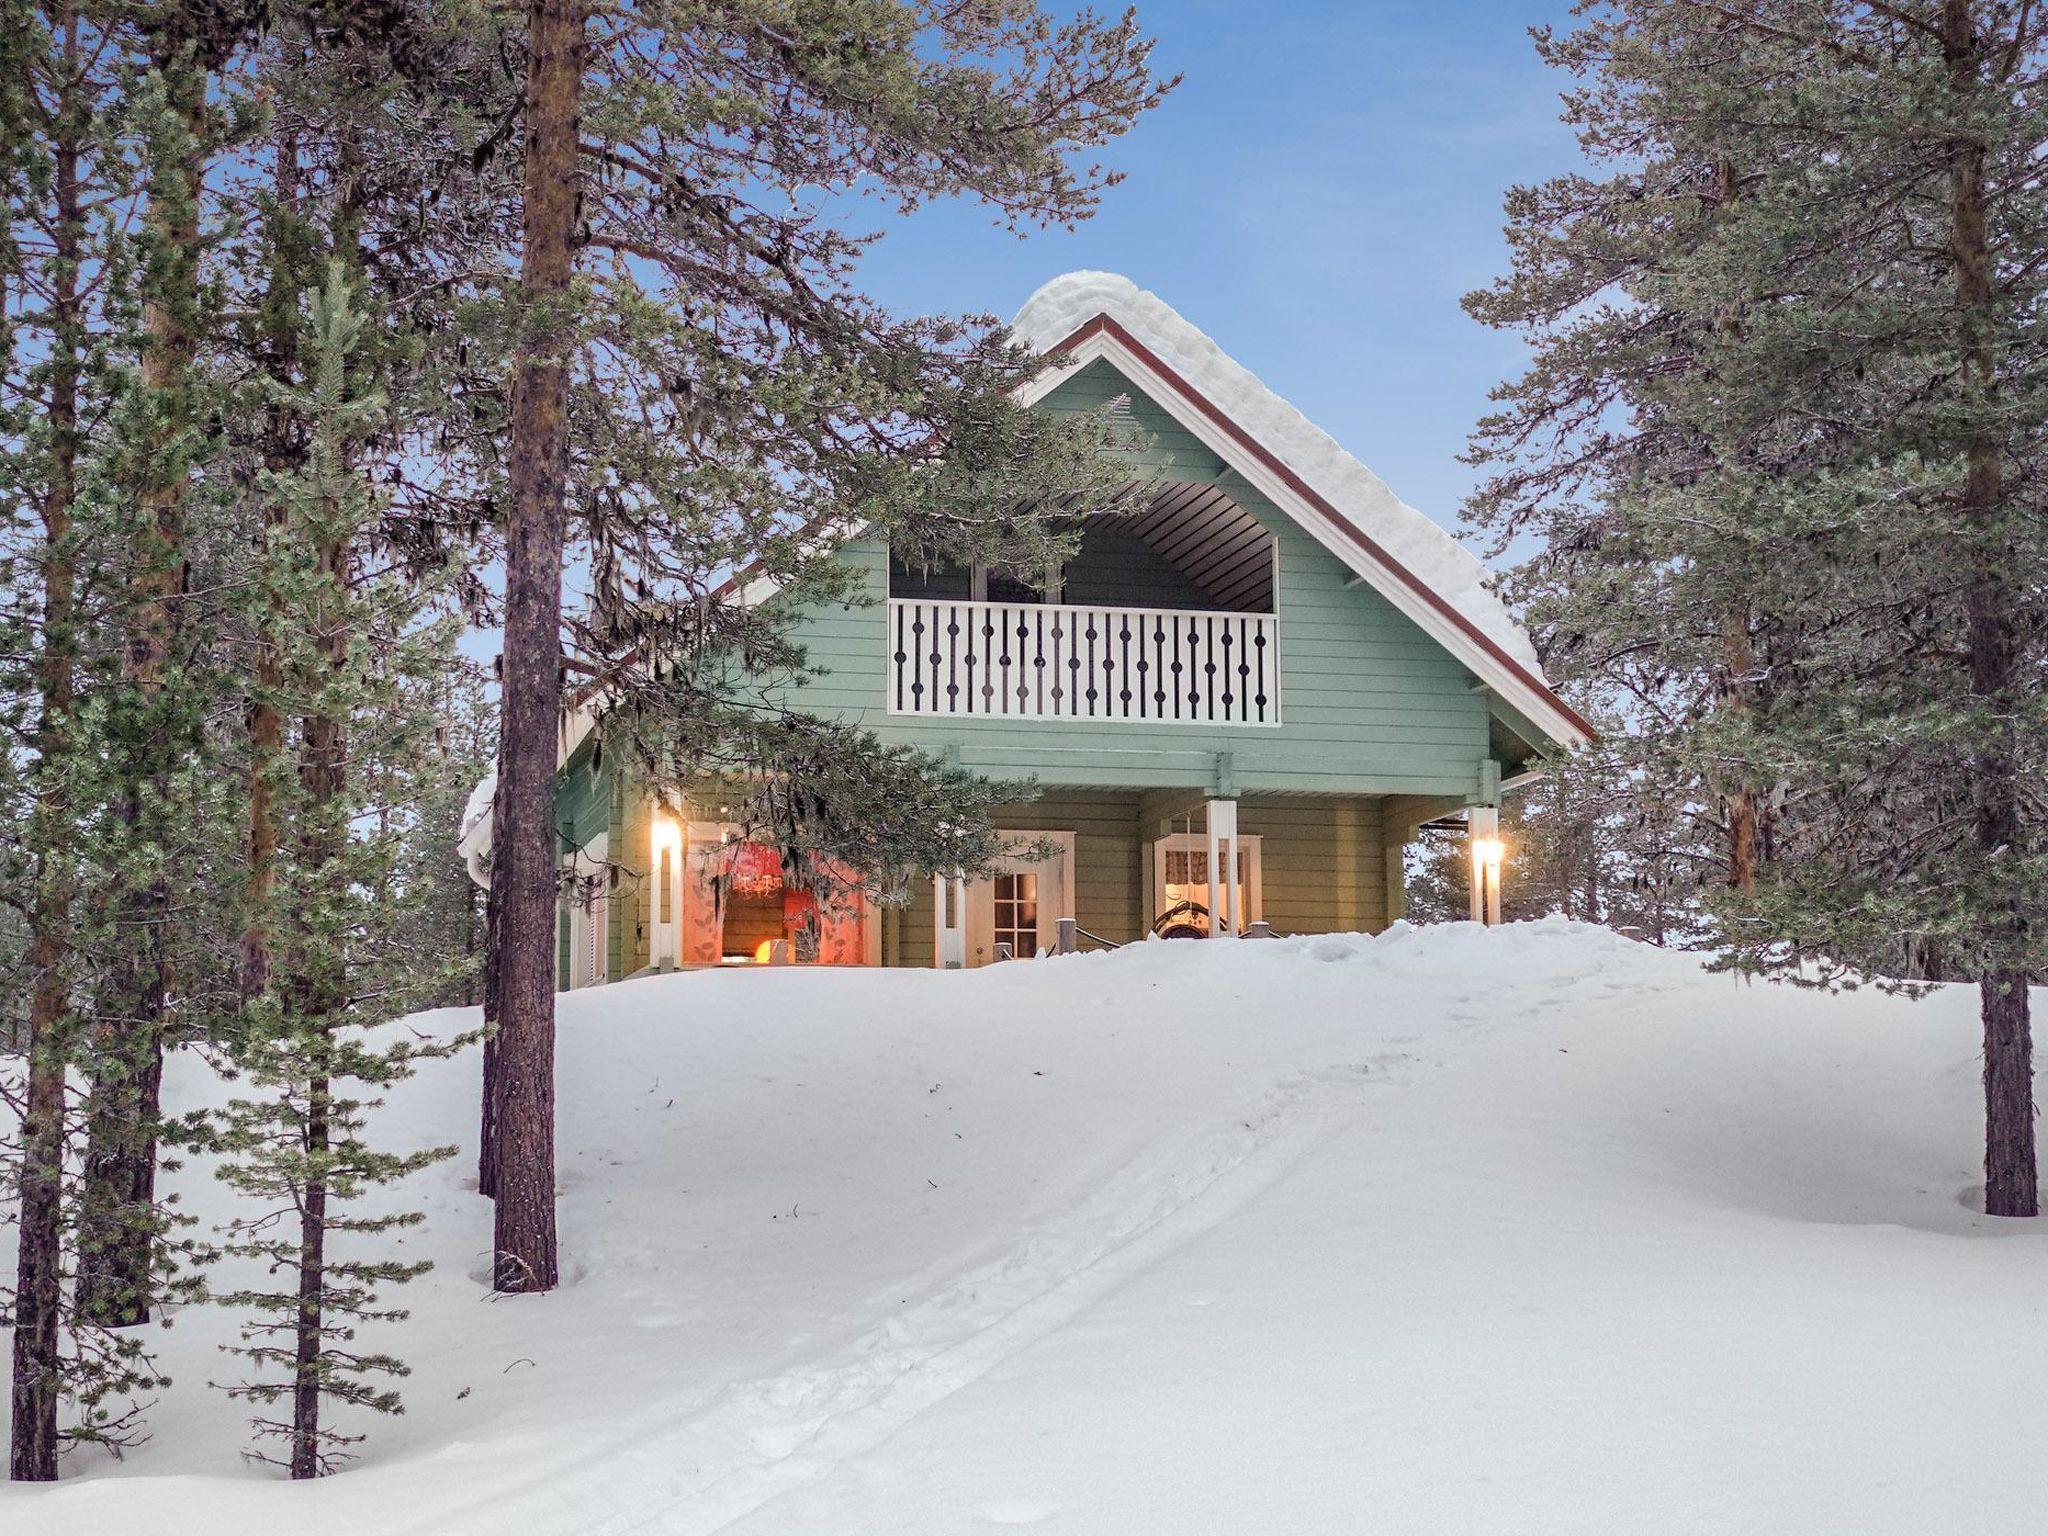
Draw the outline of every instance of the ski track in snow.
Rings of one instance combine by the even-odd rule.
[[[1171,1135],[1116,1171],[1077,1207],[1038,1228],[994,1261],[972,1268],[869,1326],[856,1337],[773,1376],[734,1385],[690,1420],[649,1422],[588,1477],[548,1489],[548,1498],[576,1509],[576,1530],[590,1536],[659,1531],[664,1536],[709,1536],[776,1499],[826,1478],[838,1465],[879,1445],[929,1407],[974,1382],[1184,1244],[1226,1220],[1364,1112],[1359,1089],[1389,1081],[1384,1069],[1407,1058],[1397,1053],[1363,1064],[1300,1074],[1274,1086],[1254,1111],[1237,1120]],[[443,1513],[418,1530],[448,1530]],[[559,1468],[534,1484],[556,1482]]]

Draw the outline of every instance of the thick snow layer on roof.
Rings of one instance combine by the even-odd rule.
[[[1098,315],[1106,313],[1156,354],[1386,551],[1536,677],[1543,674],[1527,634],[1490,587],[1486,567],[1436,522],[1404,502],[1374,473],[1155,294],[1112,272],[1076,271],[1051,280],[1030,297],[1012,323],[1017,339],[1039,351],[1051,349]]]
[[[473,788],[467,801],[461,819],[458,841],[466,839],[474,828],[491,814],[496,784],[496,773],[494,769],[485,775]]]

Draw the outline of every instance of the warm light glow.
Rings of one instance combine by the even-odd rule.
[[[766,965],[771,961],[774,940],[764,940],[759,944],[754,952],[754,963]]]
[[[1500,839],[1493,837],[1483,837],[1472,840],[1472,855],[1475,862],[1489,869],[1498,869],[1504,856],[1504,844]]]
[[[652,819],[651,834],[652,853],[657,863],[664,848],[680,855],[684,842],[683,829],[679,821],[670,816],[658,814]]]

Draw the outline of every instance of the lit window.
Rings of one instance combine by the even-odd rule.
[[[994,941],[999,946],[1007,944],[1013,958],[1029,958],[1038,955],[1038,875],[1034,872],[998,874],[994,880]]]
[[[1182,920],[1204,932],[1208,932],[1210,893],[1206,834],[1181,833],[1158,840],[1155,851],[1154,917],[1160,917],[1185,903],[1192,903],[1201,912],[1182,914]],[[1239,928],[1261,916],[1260,839],[1254,835],[1240,835],[1237,839],[1235,905]]]

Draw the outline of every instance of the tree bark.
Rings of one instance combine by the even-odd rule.
[[[1996,1216],[2033,1217],[2039,1213],[2027,975],[2008,957],[2021,952],[2027,931],[2026,912],[2015,902],[1991,919],[1987,962],[1978,974],[1984,1050],[1986,1212]],[[1974,568],[1965,595],[1970,693],[1994,719],[2011,720],[2010,702],[2019,679],[2019,648],[2010,561],[1995,528],[2006,512],[2003,468],[1997,442],[1988,431],[1976,430],[1967,446],[1962,504],[1965,518],[1981,530],[1974,544]],[[1960,137],[1952,153],[1952,249],[1965,387],[1981,406],[1998,389],[1992,310],[1995,301],[1983,143]],[[2009,728],[1981,731],[1972,764],[1975,833],[1981,858],[1996,861],[2020,846],[2022,823],[2016,752]],[[1942,33],[1951,82],[1962,96],[1979,87],[1983,58],[1968,0],[1943,0]]]
[[[68,808],[56,801],[57,768],[67,748],[73,702],[74,574],[70,543],[76,494],[80,368],[79,260],[84,224],[79,178],[79,143],[85,131],[78,103],[80,46],[76,10],[67,6],[56,19],[62,62],[53,115],[52,334],[49,393],[50,473],[41,508],[43,557],[43,629],[36,669],[40,714],[36,744],[39,783],[31,829],[35,853],[28,953],[31,981],[20,1163],[17,1269],[11,1368],[10,1479],[45,1482],[57,1478],[59,1440],[62,1191],[66,1145],[65,1032],[70,1012],[68,964],[73,886],[66,852]]]
[[[320,1366],[324,1347],[324,1258],[328,1189],[324,1175],[310,1179],[301,1199],[298,1304],[296,1323],[290,1475],[295,1481],[319,1477],[322,1471]],[[305,1148],[310,1157],[323,1158],[329,1149],[329,1079],[323,1075],[309,1081]]]
[[[487,1030],[483,1046],[478,1173],[479,1193],[494,1200],[497,1192],[497,1138],[496,1133],[497,1043],[495,1028],[499,1015],[498,984],[499,926],[497,914],[498,888],[495,879],[485,902],[485,953],[481,993],[482,1016]]]
[[[1758,839],[1757,794],[1746,772],[1726,798],[1726,825],[1728,844],[1727,886],[1746,896],[1754,890],[1757,871]],[[1749,605],[1737,602],[1723,615],[1722,662],[1725,674],[1721,707],[1740,713],[1750,709],[1750,674],[1754,666]],[[1726,211],[1739,195],[1740,185],[1731,160],[1722,157],[1716,165],[1717,205]],[[1732,304],[1716,317],[1715,332],[1730,338],[1740,334],[1744,320],[1740,309]]]
[[[321,1425],[321,1365],[324,1351],[325,1243],[329,1186],[322,1162],[330,1145],[331,1085],[328,1043],[345,1006],[346,979],[338,973],[304,967],[295,982],[301,1014],[316,1023],[315,1059],[308,1079],[304,1147],[312,1169],[300,1194],[300,1231],[290,1468],[292,1479],[315,1479],[325,1470]],[[341,720],[314,713],[302,719],[301,781],[307,830],[301,849],[308,883],[314,889],[336,877],[331,870],[344,851],[328,818],[347,785],[347,736]],[[320,614],[316,646],[322,664],[333,675],[346,668],[349,636],[343,615],[351,554],[348,543],[329,541],[316,553],[318,573],[331,586],[336,608]]]
[[[569,388],[567,306],[579,208],[579,117],[585,42],[581,0],[529,0],[521,288],[524,330],[512,389],[500,774],[496,792],[492,874],[498,899],[497,972],[499,1012],[492,1092],[495,1169],[494,1284],[501,1291],[545,1291],[557,1284],[554,1152],[554,990],[557,862],[553,799],[562,686],[560,619]]]

